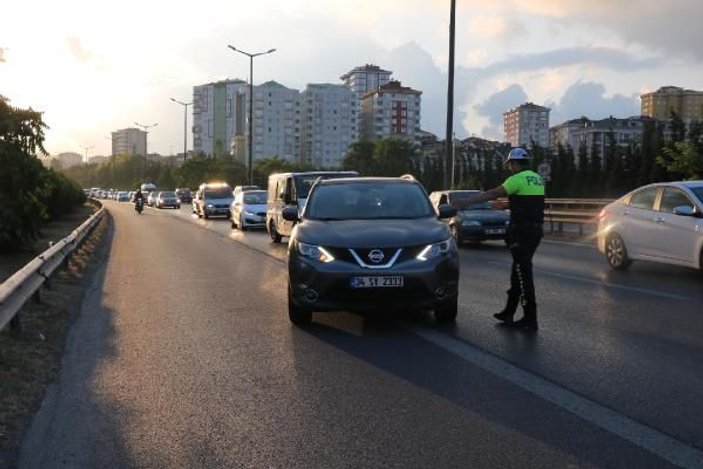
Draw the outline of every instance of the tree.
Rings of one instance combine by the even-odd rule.
[[[342,162],[342,169],[347,170],[354,170],[358,171],[360,175],[365,176],[371,175],[374,170],[374,155],[375,147],[373,142],[363,141],[352,143]]]
[[[687,179],[699,179],[703,178],[703,153],[691,139],[686,140],[674,143],[671,147],[664,148],[662,155],[657,157],[657,162],[666,168],[669,172]]]

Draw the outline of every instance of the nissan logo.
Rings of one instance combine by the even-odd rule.
[[[382,251],[378,249],[374,249],[369,252],[368,257],[372,262],[377,263],[381,262],[384,258],[384,255]]]

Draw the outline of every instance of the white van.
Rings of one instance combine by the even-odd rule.
[[[312,185],[320,178],[326,179],[350,177],[356,177],[360,174],[355,171],[314,171],[312,172],[300,172],[278,173],[269,176],[268,185],[268,198],[266,220],[266,228],[274,243],[280,243],[282,236],[290,237],[294,222],[284,220],[281,214],[283,209],[288,206],[296,206],[301,214]]]

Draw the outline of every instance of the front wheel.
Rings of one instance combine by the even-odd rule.
[[[435,321],[442,323],[454,323],[458,314],[458,297],[456,297],[440,307],[435,309],[434,311]]]
[[[239,219],[238,226],[239,224],[239,229],[242,231],[246,231],[247,229],[246,224],[245,226],[244,221],[242,216],[240,213]]]
[[[269,225],[269,233],[271,237],[273,243],[280,243],[282,239],[282,237],[278,232],[276,227],[276,223],[272,220]]]
[[[626,247],[624,242],[620,235],[616,234],[612,234],[608,239],[606,243],[605,252],[606,258],[611,268],[618,270],[627,270],[633,261],[628,256]]]
[[[457,246],[461,246],[463,242],[462,238],[456,225],[451,225],[450,228],[451,234],[454,239]]]

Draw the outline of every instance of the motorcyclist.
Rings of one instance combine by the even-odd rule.
[[[140,188],[137,188],[137,189],[134,195],[135,207],[135,209],[139,210],[140,208],[140,204],[143,208],[144,201],[144,197],[142,192]]]

